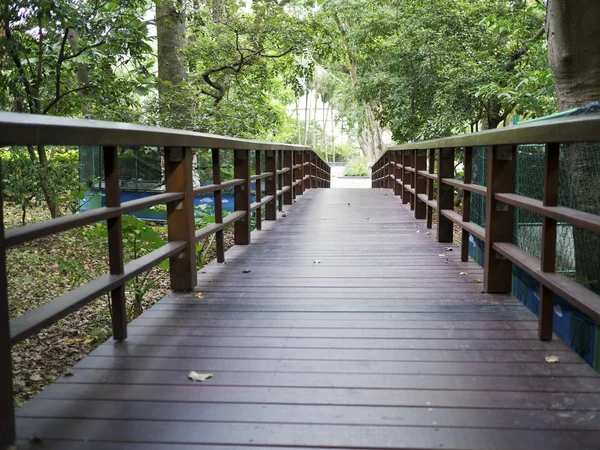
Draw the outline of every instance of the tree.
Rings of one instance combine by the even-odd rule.
[[[139,75],[144,76],[146,54],[150,49],[146,41],[148,27],[142,19],[146,6],[145,0],[134,0],[123,4],[117,1],[98,2],[89,0],[76,2],[57,2],[50,0],[2,0],[0,8],[0,20],[3,37],[0,47],[0,106],[4,109],[34,114],[79,115],[83,110],[102,118],[109,118],[116,108],[128,109],[135,99],[129,93],[141,84]],[[39,183],[46,203],[53,217],[59,214],[56,193],[53,187],[53,175],[49,163],[52,155],[41,145],[27,147],[32,164],[38,165]],[[94,95],[78,96],[82,91]]]
[[[600,29],[597,23],[597,19],[600,12],[600,3],[593,0],[548,0],[546,30],[548,41],[550,67],[554,75],[558,104],[561,111],[579,107],[594,102],[586,109],[598,112],[600,97],[600,49],[597,44],[600,40]],[[598,193],[600,189],[600,181],[595,155],[598,151],[597,144],[583,145],[569,145],[564,147],[564,159],[567,199],[570,207],[587,212],[598,213]],[[574,228],[575,260],[577,276],[591,289],[600,292],[600,239],[598,234]]]

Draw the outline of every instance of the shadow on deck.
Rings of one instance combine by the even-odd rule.
[[[514,297],[482,293],[483,269],[474,262],[461,263],[458,247],[448,252],[388,189],[311,189],[290,208],[286,217],[255,233],[250,246],[236,246],[227,252],[227,264],[210,263],[200,273],[196,293],[168,295],[130,325],[126,343],[107,342],[73,368],[72,376],[61,378],[17,412],[18,448],[168,450],[308,447],[313,448],[419,448],[510,449],[597,448],[600,436],[600,377],[558,338],[546,343],[537,339],[537,318]],[[214,375],[202,384],[187,379],[191,370]],[[546,363],[546,356],[558,356],[559,364]],[[30,436],[41,438],[41,444],[29,444]]]

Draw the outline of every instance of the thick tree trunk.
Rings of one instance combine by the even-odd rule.
[[[596,0],[548,0],[546,31],[549,48],[549,61],[555,80],[559,109],[563,111],[582,106],[588,103],[600,100],[600,30],[597,22],[600,15],[600,2]],[[596,162],[599,144],[572,144],[564,147],[564,158],[565,176],[568,206],[576,209],[599,214],[598,193],[600,189],[600,179]],[[577,278],[585,283],[590,289],[600,292],[600,238],[597,234],[574,228],[575,262]]]
[[[188,128],[190,124],[190,117],[189,102],[183,101],[183,93],[180,86],[188,77],[188,66],[184,56],[186,26],[184,0],[156,0],[156,15],[158,58],[158,71],[159,81],[158,85],[161,119],[164,125],[179,128]]]
[[[312,123],[312,147],[316,149],[316,137],[317,125],[316,127],[317,122],[316,118],[317,116],[318,100],[318,81],[315,77],[314,84],[314,89],[313,87],[314,96],[314,101],[313,116],[312,121],[315,123]]]
[[[325,153],[325,160],[328,162],[327,138],[327,128],[329,112],[330,104],[328,101],[325,113],[323,131],[321,142],[321,147],[322,149]]]
[[[89,74],[89,68],[84,64],[80,64],[77,73],[78,87],[89,85],[90,81]],[[70,28],[67,36],[69,45],[73,53],[76,53],[79,49],[79,35],[76,29]],[[86,100],[87,94],[85,89],[79,91],[78,95],[81,101],[81,111],[84,118],[93,118],[94,116],[93,112],[88,108]]]

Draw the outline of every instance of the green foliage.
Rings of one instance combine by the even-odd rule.
[[[352,157],[346,166],[345,171],[345,176],[351,176],[360,177],[369,175],[368,162],[368,158],[362,156],[357,156]]]
[[[7,200],[19,205],[22,210],[22,224],[26,223],[27,209],[43,200],[41,180],[46,180],[53,193],[61,212],[74,213],[78,212],[84,204],[86,184],[79,181],[78,172],[78,160],[77,151],[61,149],[54,149],[46,167],[41,167],[27,149],[19,148],[15,148],[0,152],[0,162],[2,166],[2,175],[5,185],[5,193]]]
[[[346,82],[341,111],[352,123],[361,120],[361,104],[379,105],[374,109],[377,119],[391,129],[397,141],[432,138],[469,130],[472,125],[479,124],[494,128],[514,112],[529,117],[545,115],[555,110],[554,89],[548,65],[543,31],[545,12],[542,2],[523,0],[438,0],[425,2],[414,0],[371,2],[364,0],[324,0],[324,9],[340,23],[351,64],[349,71],[354,67],[357,79],[353,80],[351,90]]]

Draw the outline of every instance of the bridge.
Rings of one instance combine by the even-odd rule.
[[[2,444],[26,448],[99,450],[353,448],[552,449],[597,448],[600,435],[600,376],[567,345],[553,334],[553,295],[559,295],[594,320],[600,319],[599,296],[554,270],[557,222],[599,232],[600,216],[557,205],[561,144],[600,141],[600,117],[595,115],[551,121],[392,148],[373,165],[372,189],[330,189],[330,168],[309,148],[123,124],[0,113],[0,145],[103,145],[107,195],[104,208],[0,232],[0,420]],[[47,235],[105,220],[108,224],[110,273],[9,322],[5,250]],[[108,291],[111,295],[114,336],[32,400],[13,413],[10,347]],[[155,146],[165,153],[166,193],[120,204],[117,148],[134,145]],[[120,216],[155,204],[168,204],[169,244],[124,265]],[[130,323],[126,322],[124,283],[169,257],[172,293]],[[543,201],[514,193],[517,145],[531,142],[545,147],[545,184]],[[513,244],[512,228],[515,207],[530,209],[543,216],[542,259],[530,256]],[[511,266],[518,266],[541,283],[539,319],[511,294]],[[191,148],[212,151],[214,178],[211,186],[192,186]],[[215,192],[217,223],[195,230],[192,198],[196,193]],[[214,234],[218,244],[218,258],[197,272],[194,242]],[[487,149],[487,186],[472,183],[473,149]],[[470,220],[470,194],[486,196],[486,223],[483,227]],[[221,180],[220,152],[234,150],[235,171],[233,180]],[[470,235],[485,243],[484,267],[469,259],[468,245]],[[229,186],[235,189],[235,211],[223,218],[219,195]],[[464,151],[464,180],[454,178],[454,151]],[[236,246],[223,252],[223,228],[234,226]],[[464,191],[463,212],[453,211],[454,189]],[[453,245],[454,225],[462,230],[462,246]],[[266,221],[256,214],[256,229],[252,230],[251,213],[264,208]],[[189,379],[190,372],[212,376],[202,381]],[[251,183],[256,183],[256,202],[250,200]]]

